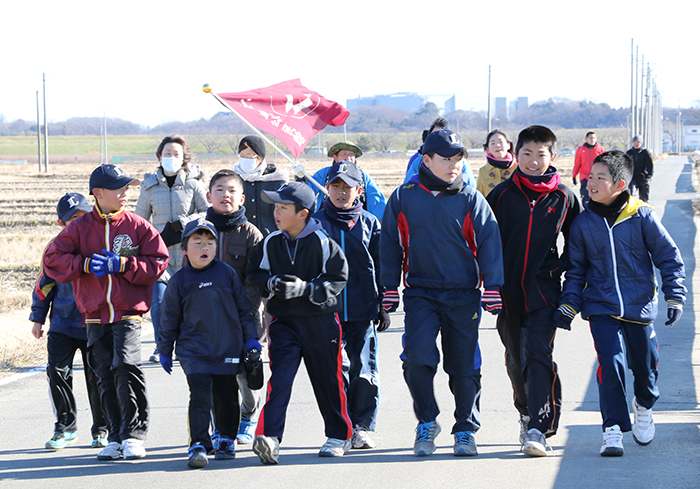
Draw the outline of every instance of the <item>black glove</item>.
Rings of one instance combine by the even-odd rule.
[[[664,324],[672,328],[681,318],[683,312],[682,305],[678,303],[673,303],[673,305],[669,302],[669,306],[667,310],[667,316],[668,320]]]
[[[375,323],[378,332],[382,332],[388,329],[391,325],[391,321],[390,314],[382,307],[380,307],[379,316]]]
[[[578,184],[577,178],[576,177],[572,177],[572,181],[574,186]]]
[[[311,284],[307,283],[296,276],[290,275],[281,275],[275,283],[275,295],[276,295],[287,300],[302,297],[308,297],[311,293]]]
[[[262,388],[264,383],[263,368],[263,363],[261,357],[261,347],[256,338],[248,341],[246,345],[247,350],[244,360],[244,366],[246,374],[246,380],[248,387],[252,390],[258,390]]]
[[[577,314],[575,310],[571,307],[565,304],[561,304],[558,309],[554,313],[553,320],[557,328],[560,328],[566,330],[571,330],[571,323]]]
[[[181,222],[177,221],[175,222],[168,222],[160,233],[163,240],[168,247],[181,242],[182,238],[182,227]]]

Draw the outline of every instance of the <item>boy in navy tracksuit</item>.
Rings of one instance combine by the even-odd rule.
[[[275,205],[274,217],[278,230],[268,235],[253,251],[247,270],[250,280],[259,285],[264,296],[269,298],[267,305],[268,311],[274,318],[269,327],[269,352],[271,375],[267,389],[267,398],[257,426],[253,449],[264,464],[277,464],[286,415],[294,378],[303,358],[325,425],[325,433],[328,439],[319,452],[319,456],[328,457],[342,456],[351,447],[352,427],[347,411],[346,380],[342,372],[342,331],[337,314],[341,305],[338,296],[342,291],[348,276],[347,262],[343,253],[335,242],[329,238],[317,220],[310,217],[315,205],[315,196],[310,187],[300,181],[283,184],[277,191],[263,191],[263,199]]]
[[[343,340],[349,363],[348,407],[353,426],[353,448],[368,449],[377,446],[368,433],[375,430],[379,396],[379,373],[377,367],[377,331],[383,331],[390,326],[389,314],[381,307],[383,289],[379,284],[379,262],[378,251],[381,226],[379,220],[363,208],[360,196],[363,190],[363,179],[361,171],[349,161],[335,162],[328,173],[326,185],[329,195],[325,200],[323,207],[312,216],[320,221],[324,229],[343,251],[348,262],[349,273],[348,282],[340,296],[342,309],[339,313],[343,330]]]
[[[485,199],[475,188],[464,185],[462,178],[462,160],[466,153],[458,134],[442,128],[426,138],[422,160],[418,174],[393,192],[383,218],[380,244],[381,282],[387,289],[384,301],[391,312],[398,304],[397,287],[402,276],[405,284],[404,297],[405,325],[403,360],[404,376],[413,399],[414,411],[419,422],[414,448],[415,455],[424,456],[433,453],[440,428],[436,420],[439,411],[433,391],[433,381],[440,358],[436,344],[437,334],[441,331],[445,370],[448,374],[450,388],[455,398],[454,451],[455,456],[477,456],[474,434],[480,427],[479,401],[481,390],[481,358],[478,345],[479,305],[496,314],[501,307],[498,289],[503,282],[502,250],[498,225]],[[483,298],[480,289],[483,283],[486,289]]]
[[[100,402],[99,392],[96,375],[87,362],[87,337],[82,315],[76,306],[71,282],[59,283],[47,275],[42,267],[33,293],[31,312],[29,320],[33,322],[32,333],[38,340],[44,335],[43,326],[48,315],[50,319],[50,327],[47,340],[48,360],[46,371],[49,384],[49,390],[56,419],[53,437],[44,445],[48,449],[60,449],[75,442],[77,438],[76,428],[77,408],[73,390],[73,359],[77,350],[81,350],[85,377],[93,422],[92,429],[92,448],[104,448],[107,444],[107,428]],[[66,193],[57,204],[58,224],[62,227],[66,227],[74,220],[92,210],[91,206],[83,195],[76,193]]]
[[[172,371],[173,343],[178,358],[187,378],[190,394],[188,417],[189,422],[190,442],[188,467],[199,468],[207,465],[207,453],[213,450],[209,429],[211,418],[212,400],[216,427],[221,435],[215,458],[221,460],[235,458],[235,443],[240,417],[237,375],[243,371],[243,350],[260,349],[255,320],[241,280],[230,266],[215,258],[217,246],[217,234],[214,224],[201,218],[188,222],[183,231],[182,240],[183,252],[187,258],[187,264],[172,276],[163,299],[162,320],[158,343],[161,365],[168,374]]]
[[[653,323],[657,315],[657,288],[653,266],[659,267],[667,308],[667,325],[672,326],[680,319],[686,295],[684,266],[679,250],[658,218],[652,207],[631,195],[627,187],[633,176],[633,163],[629,156],[620,151],[610,151],[597,157],[594,161],[588,185],[591,199],[586,210],[575,221],[571,229],[569,255],[572,267],[568,270],[556,317],[559,327],[569,329],[572,320],[578,312],[589,322],[597,353],[599,365],[596,377],[598,384],[600,408],[603,420],[604,438],[600,452],[602,456],[623,456],[622,433],[632,430],[634,440],[642,446],[651,443],[655,433],[651,409],[660,395],[656,383],[658,375],[658,342]],[[626,363],[634,374],[634,425],[631,427],[625,387]]]
[[[561,288],[560,274],[568,268],[567,245],[560,256],[556,242],[561,231],[568,243],[570,226],[580,211],[580,203],[573,191],[561,183],[557,169],[551,165],[555,158],[556,137],[550,129],[537,125],[526,128],[519,134],[516,146],[518,166],[512,177],[498,185],[487,197],[499,224],[503,245],[505,281],[502,290],[504,307],[497,320],[498,331],[506,350],[506,367],[514,392],[514,404],[520,415],[520,441],[523,453],[529,456],[546,456],[546,437],[556,434],[561,410],[561,382],[552,356],[556,326],[552,317],[557,307]]]

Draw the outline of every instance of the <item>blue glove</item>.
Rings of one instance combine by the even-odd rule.
[[[484,290],[481,300],[481,305],[482,309],[489,312],[494,315],[498,315],[501,311],[503,306],[501,297],[500,292],[498,287],[489,287]]]
[[[566,330],[571,330],[571,323],[575,317],[577,313],[572,307],[566,304],[561,304],[558,308],[553,315],[553,321],[557,327]]]
[[[173,362],[172,358],[161,354],[160,356],[159,354],[159,361],[162,367],[165,371],[167,373],[170,375],[172,372],[172,368]]]
[[[106,274],[105,270],[106,266],[105,257],[96,254],[91,257],[85,258],[84,268],[84,272],[94,274],[98,278],[103,276]]]
[[[248,351],[252,349],[256,349],[260,351],[262,351],[262,347],[258,340],[254,338],[249,340],[246,343],[246,351]]]
[[[114,274],[118,273],[123,272],[123,264],[125,261],[125,259],[118,255],[110,251],[103,249],[102,252],[106,257],[107,267],[105,273],[110,274]]]

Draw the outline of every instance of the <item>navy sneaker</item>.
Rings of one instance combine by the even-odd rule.
[[[235,442],[227,437],[222,436],[220,440],[218,448],[215,453],[215,460],[229,460],[235,458]]]

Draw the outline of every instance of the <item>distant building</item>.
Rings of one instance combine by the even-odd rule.
[[[506,120],[508,117],[507,97],[495,97],[494,112],[495,117],[502,120]]]
[[[683,126],[682,135],[683,135],[682,144],[682,151],[694,151],[700,149],[700,126],[689,126]]]
[[[416,93],[408,92],[400,92],[392,94],[378,95],[367,97],[360,97],[353,99],[347,99],[346,103],[346,107],[351,110],[359,106],[386,106],[399,108],[410,112],[414,112],[418,110],[427,102],[433,102],[438,108],[441,114],[446,114],[456,110],[456,96],[453,94],[446,95],[426,94],[421,95]]]

